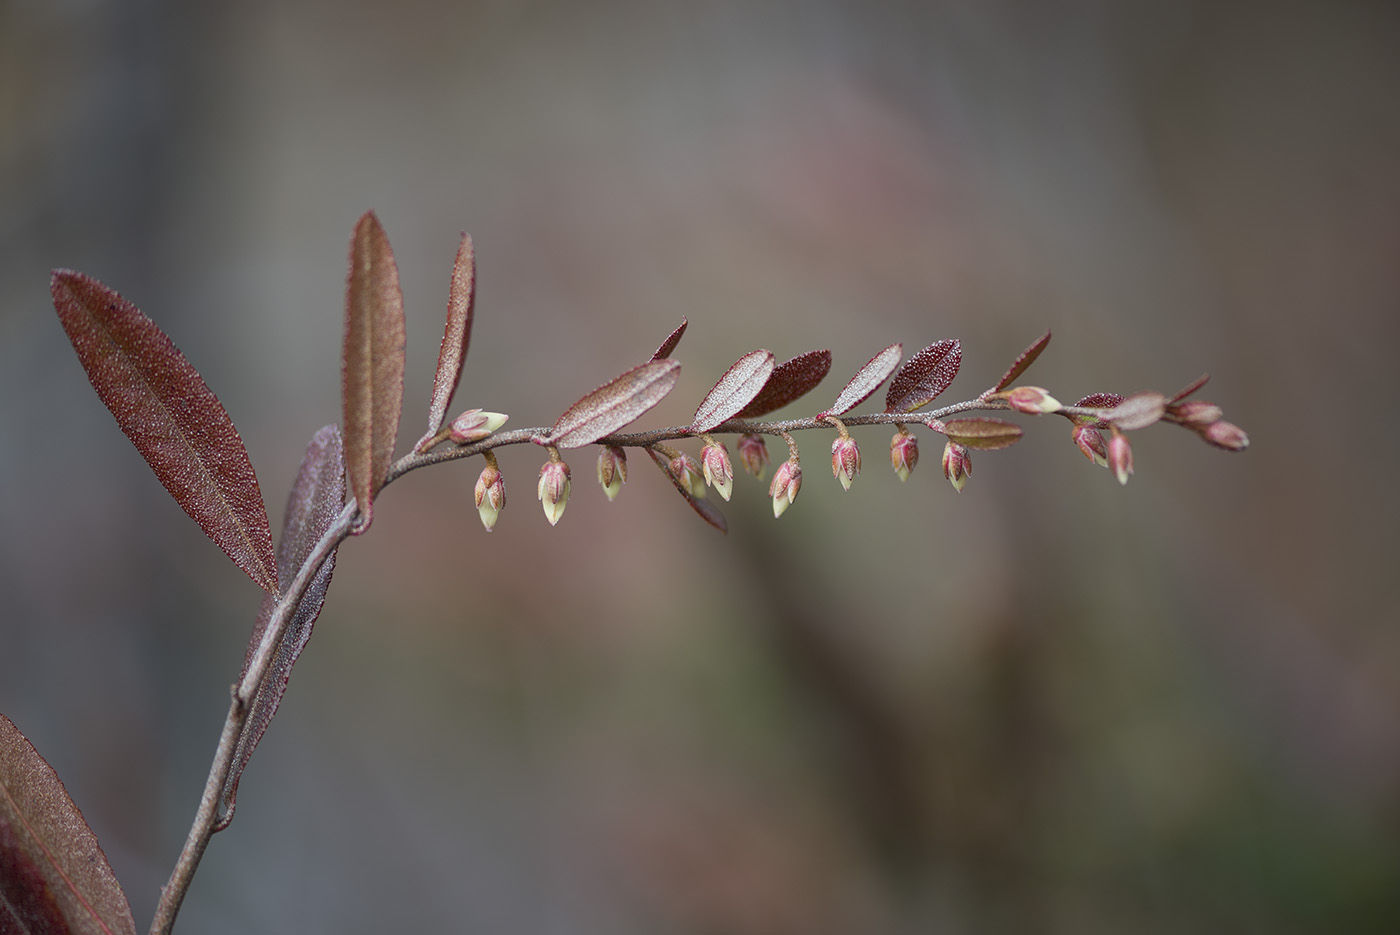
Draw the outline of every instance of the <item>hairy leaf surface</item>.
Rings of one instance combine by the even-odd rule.
[[[724,373],[697,408],[691,428],[695,432],[707,432],[737,414],[755,398],[765,386],[774,370],[774,355],[767,350],[759,349],[748,353],[738,360]]]
[[[858,405],[875,392],[894,371],[902,356],[902,344],[896,343],[882,350],[867,362],[851,379],[839,395],[836,401],[826,414],[838,416]]]
[[[280,579],[290,585],[322,536],[333,526],[345,503],[346,489],[341,435],[337,426],[331,424],[319,430],[310,442],[288,500],[277,556]],[[333,551],[312,579],[296,607],[253,703],[239,740],[221,798],[222,814],[216,830],[221,830],[232,820],[241,774],[281,703],[294,665],[309,640],[315,622],[323,606],[335,566],[337,552]],[[241,679],[247,673],[270,622],[277,600],[270,594],[264,599],[247,648]]]
[[[652,357],[652,361],[665,359],[669,357],[679,343],[688,325],[688,320],[684,317],[679,326],[665,339]]]
[[[663,359],[650,361],[626,372],[583,397],[562,414],[551,429],[549,442],[557,447],[572,448],[589,444],[629,424],[661,401],[674,386],[679,376],[680,366],[677,362]]]
[[[994,450],[1009,447],[1018,441],[1023,433],[1022,427],[1014,423],[987,417],[955,419],[944,422],[944,434],[951,440],[971,449],[986,450]]]
[[[727,522],[722,512],[707,499],[696,498],[683,487],[675,476],[671,473],[668,460],[650,448],[646,448],[647,452],[681,495],[689,504],[694,511],[706,522],[723,533],[727,533]]]
[[[449,295],[446,324],[438,359],[430,405],[428,430],[423,441],[431,439],[442,426],[452,397],[457,389],[463,364],[469,347],[475,295],[475,263],[473,242],[469,234],[463,233],[455,260]]]
[[[1029,346],[1020,354],[993,388],[991,392],[999,392],[1007,387],[1032,365],[1048,344],[1052,333],[1048,331]]]
[[[345,464],[350,487],[364,519],[358,531],[366,531],[372,520],[372,501],[386,477],[393,453],[401,410],[405,359],[405,330],[403,306],[397,267],[387,236],[373,212],[368,212],[357,222],[350,248],[342,387]]]
[[[1166,397],[1159,392],[1151,391],[1135,394],[1125,398],[1110,410],[1105,411],[1102,418],[1123,431],[1137,430],[1151,425],[1159,420],[1165,411]]]
[[[96,838],[51,767],[8,718],[0,714],[0,933],[11,935],[135,935],[135,926],[128,902]]]
[[[225,409],[191,364],[157,325],[130,303],[102,283],[79,273],[60,269],[52,274],[51,291],[56,311],[95,390],[121,428],[180,506],[229,557],[266,591],[276,592],[278,584],[266,507],[244,445]]]
[[[911,357],[897,373],[891,383],[886,396],[886,412],[912,412],[926,405],[947,389],[957,375],[961,361],[961,345],[957,339],[940,340],[924,348]]]
[[[831,350],[815,350],[799,355],[775,367],[763,389],[736,415],[741,418],[756,418],[777,410],[795,401],[816,387],[830,370],[832,359]]]

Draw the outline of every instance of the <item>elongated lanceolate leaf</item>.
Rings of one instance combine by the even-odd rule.
[[[349,485],[364,519],[357,532],[366,530],[372,520],[372,501],[385,479],[392,458],[401,410],[405,359],[405,325],[398,271],[389,241],[375,215],[371,211],[360,218],[353,235],[350,250],[342,387],[345,463]]]
[[[830,370],[832,359],[830,350],[815,350],[797,356],[775,367],[769,379],[757,396],[736,415],[741,418],[755,418],[777,410],[795,401],[816,387]]]
[[[469,234],[463,233],[455,261],[449,295],[446,325],[441,345],[430,404],[428,431],[424,439],[431,439],[442,426],[449,404],[458,384],[463,363],[469,347],[475,295],[475,263],[473,242]]]
[[[669,357],[679,343],[688,325],[688,320],[684,317],[679,326],[665,339],[652,357],[652,361],[665,359]]]
[[[217,545],[262,588],[275,593],[278,584],[267,513],[254,471],[239,435],[224,408],[194,368],[161,329],[135,307],[102,283],[74,271],[56,270],[50,283],[55,309],[99,397],[171,495]]]
[[[947,389],[958,373],[961,361],[961,346],[957,339],[940,340],[919,351],[908,360],[892,380],[886,396],[886,412],[912,412],[926,405]]]
[[[1144,428],[1158,421],[1164,413],[1167,398],[1159,392],[1144,392],[1127,397],[1111,409],[1104,412],[1102,418],[1124,432]]]
[[[309,444],[290,495],[277,554],[277,562],[281,580],[290,585],[322,536],[331,528],[345,503],[346,491],[341,435],[337,426],[331,424],[318,431]],[[241,774],[275,714],[290,679],[291,670],[308,641],[324,602],[334,569],[337,554],[333,552],[312,579],[296,608],[253,702],[239,740],[221,798],[221,815],[216,830],[222,830],[232,820]],[[264,599],[247,648],[243,672],[245,676],[270,622],[277,600],[270,594]]]
[[[11,935],[135,935],[135,926],[128,902],[96,838],[51,767],[8,718],[0,714],[0,933]]]
[[[999,392],[1007,387],[1023,373],[1038,357],[1048,344],[1052,333],[1048,331],[1029,346],[1014,360],[1012,364],[990,392]]]
[[[878,353],[854,375],[842,391],[833,405],[825,414],[839,416],[862,402],[875,392],[894,371],[902,356],[902,344],[896,342]]]
[[[668,461],[652,449],[647,448],[648,453],[677,490],[697,514],[706,522],[723,533],[727,533],[727,522],[722,512],[706,499],[697,499],[682,486],[679,481],[671,472]]]
[[[634,368],[583,397],[560,416],[551,430],[549,442],[557,447],[572,448],[589,444],[625,426],[659,403],[674,386],[679,377],[680,363],[668,360],[654,360]]]
[[[726,371],[697,408],[691,428],[695,432],[707,432],[734,416],[757,396],[769,379],[774,369],[774,356],[770,351],[759,349],[744,355]]]
[[[1209,378],[1209,374],[1203,374],[1202,376],[1193,381],[1169,398],[1168,403],[1173,404],[1177,403],[1196,392],[1208,382]]]
[[[981,417],[949,420],[944,424],[944,434],[950,439],[968,448],[983,450],[994,450],[1009,447],[1020,439],[1023,433],[1019,425],[998,419]]]

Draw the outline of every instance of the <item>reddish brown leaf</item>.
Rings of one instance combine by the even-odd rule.
[[[97,394],[171,495],[225,553],[263,589],[276,592],[278,584],[267,512],[245,447],[226,411],[192,365],[155,324],[130,303],[98,281],[73,271],[59,270],[52,275],[51,290],[56,311]]]
[[[891,382],[886,398],[886,412],[912,412],[926,405],[947,389],[958,373],[961,361],[961,346],[958,340],[950,339],[936,342],[916,353],[900,369]]]
[[[1166,402],[1165,396],[1158,392],[1144,392],[1127,397],[1111,409],[1105,412],[1102,418],[1124,432],[1144,428],[1158,421],[1164,413]]]
[[[679,326],[664,340],[651,359],[654,361],[668,358],[680,341],[688,325],[687,319],[683,318]]]
[[[1111,409],[1123,401],[1124,397],[1115,393],[1095,393],[1083,397],[1076,403],[1076,407]]]
[[[770,351],[759,349],[744,355],[726,371],[697,408],[691,428],[695,432],[707,432],[734,416],[752,401],[760,392],[768,381],[774,369],[774,356]]]
[[[135,926],[128,902],[96,838],[51,767],[8,718],[0,714],[0,933],[20,935],[135,935]]]
[[[557,447],[572,448],[589,444],[625,426],[659,403],[674,386],[679,376],[680,366],[677,362],[663,359],[648,362],[632,369],[581,398],[559,417],[550,432],[549,442]]]
[[[677,490],[693,509],[702,519],[722,533],[727,533],[727,523],[723,514],[720,510],[706,499],[699,499],[695,497],[684,488],[670,470],[668,460],[650,448],[646,448],[648,453]]]
[[[971,449],[994,450],[1009,447],[1018,441],[1022,435],[1022,428],[1017,424],[993,418],[981,417],[979,418],[953,419],[944,423],[944,434],[951,440]]]
[[[1051,338],[1051,331],[1047,332],[1025,349],[1013,362],[1006,372],[990,392],[998,392],[1004,389],[1020,376],[1037,359],[1048,344]]]
[[[816,387],[830,370],[832,359],[831,350],[814,350],[797,356],[774,368],[768,381],[755,398],[736,415],[741,418],[755,418],[777,410],[795,401]]]
[[[449,295],[446,325],[441,345],[430,404],[429,425],[425,440],[432,438],[442,426],[450,402],[459,382],[461,370],[469,347],[475,295],[475,266],[473,242],[469,234],[463,233],[455,261]]]
[[[1190,383],[1175,394],[1168,400],[1168,404],[1174,404],[1182,400],[1196,392],[1208,382],[1209,378],[1209,374],[1205,374]]]
[[[346,489],[341,435],[337,426],[331,424],[318,431],[309,444],[290,495],[277,554],[277,563],[281,579],[290,585],[322,536],[331,528],[345,503]],[[337,555],[333,551],[309,584],[293,614],[262,683],[253,700],[222,792],[222,814],[216,830],[222,830],[232,820],[241,774],[275,714],[286,689],[293,665],[306,645],[322,607],[334,570]],[[264,599],[248,645],[241,681],[258,650],[277,603],[271,594]]]
[[[405,344],[404,312],[397,268],[389,242],[373,211],[361,216],[351,239],[342,384],[345,464],[350,487],[364,519],[357,532],[365,532],[372,520],[372,500],[386,477],[393,453],[402,403]]]
[[[896,342],[880,352],[864,365],[851,379],[839,395],[835,403],[825,414],[840,416],[862,402],[876,391],[894,371],[902,356],[902,344]]]

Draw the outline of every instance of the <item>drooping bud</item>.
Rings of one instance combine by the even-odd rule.
[[[770,494],[773,499],[774,518],[780,517],[796,498],[800,489],[801,481],[801,469],[796,461],[789,459],[778,468],[770,486]]]
[[[669,469],[672,475],[685,491],[693,497],[699,499],[704,498],[706,491],[703,472],[700,464],[691,455],[680,453],[669,461]]]
[[[742,463],[746,471],[761,481],[764,477],[770,459],[764,439],[757,435],[745,433],[740,435],[737,442],[737,448]]]
[[[624,449],[614,446],[603,446],[600,452],[598,462],[598,480],[609,500],[614,500],[626,480],[627,468]]]
[[[917,438],[906,431],[901,430],[893,436],[890,448],[891,465],[902,483],[905,481],[915,467],[918,461],[918,447]]]
[[[833,474],[840,482],[845,490],[849,490],[852,482],[860,470],[860,454],[856,442],[849,435],[839,436],[833,440],[832,449],[832,460]]]
[[[551,460],[542,467],[538,485],[538,498],[541,500],[546,517],[552,526],[556,524],[564,511],[571,488],[570,470],[564,461]]]
[[[488,532],[492,530],[505,503],[506,493],[502,475],[494,461],[488,463],[477,480],[475,488],[475,502],[482,522]]]
[[[1219,421],[1223,414],[1221,408],[1216,404],[1204,401],[1188,401],[1169,406],[1168,411],[1180,424],[1193,428],[1203,428]]]
[[[1249,436],[1238,426],[1222,420],[1212,423],[1199,432],[1203,439],[1210,444],[1223,449],[1233,451],[1243,451],[1249,446]]]
[[[972,465],[969,450],[964,446],[950,440],[945,445],[942,458],[942,466],[943,472],[956,491],[961,492],[972,471]]]
[[[1012,409],[1030,415],[1036,415],[1055,412],[1062,408],[1061,404],[1042,387],[1030,386],[1018,386],[1004,393],[1007,402]]]
[[[733,472],[727,449],[722,443],[713,442],[704,446],[701,455],[701,464],[705,482],[714,487],[725,501],[729,500],[732,492]]]
[[[1072,431],[1073,438],[1076,444],[1088,459],[1097,464],[1104,467],[1108,467],[1108,448],[1102,434],[1097,428],[1089,425],[1076,425]]]
[[[504,425],[508,419],[508,415],[492,412],[487,412],[480,409],[469,409],[453,419],[449,427],[449,436],[456,444],[465,444],[481,440],[492,434]]]
[[[1114,429],[1108,443],[1107,461],[1121,485],[1126,485],[1129,477],[1134,473],[1132,449],[1127,437],[1124,433]]]

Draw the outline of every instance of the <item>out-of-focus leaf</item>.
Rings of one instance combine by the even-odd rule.
[[[1124,399],[1111,409],[1105,412],[1102,418],[1124,432],[1144,428],[1158,421],[1164,413],[1167,400],[1163,394],[1154,391],[1135,394]]]
[[[310,442],[289,497],[276,560],[282,581],[290,585],[322,536],[330,529],[345,504],[346,490],[341,436],[337,426],[331,424],[319,430]],[[324,603],[337,557],[333,551],[308,585],[289,622],[245,722],[221,796],[222,813],[215,830],[222,830],[232,820],[241,774],[275,714],[286,689],[293,665],[306,645]],[[270,622],[277,600],[270,594],[264,599],[247,648],[243,672],[245,676]]]
[[[52,768],[7,717],[0,715],[0,933],[11,935],[135,935],[135,926],[128,902],[96,838]]]
[[[430,404],[429,423],[425,441],[432,438],[442,426],[449,404],[458,384],[463,363],[469,347],[475,295],[475,266],[473,242],[469,234],[463,233],[455,261],[450,289],[445,330],[441,345]]]
[[[855,374],[844,388],[831,408],[824,413],[835,416],[843,414],[862,402],[877,390],[894,371],[902,356],[902,344],[896,342],[878,353]]]
[[[74,271],[57,270],[50,281],[54,307],[99,397],[171,495],[217,545],[263,589],[275,593],[278,587],[270,528],[262,495],[245,447],[226,411],[195,369],[159,327],[134,306],[104,284]]]
[[[350,248],[343,372],[343,417],[346,473],[363,519],[358,532],[366,531],[372,520],[372,502],[386,476],[393,454],[402,402],[405,349],[404,312],[397,267],[387,236],[373,212],[368,212],[357,222]]]
[[[990,392],[998,392],[1004,389],[1020,376],[1037,359],[1048,344],[1051,338],[1051,331],[1047,332],[1025,349],[1013,362],[1006,372]]]
[[[727,522],[721,511],[706,499],[697,499],[681,485],[679,479],[672,474],[667,460],[650,448],[646,448],[648,453],[676,489],[702,519],[722,533],[727,533]]]
[[[1018,441],[1023,433],[1020,425],[993,418],[979,417],[977,418],[955,419],[944,422],[944,434],[950,439],[968,448],[982,450],[994,450],[1009,447]]]
[[[816,387],[830,370],[832,359],[831,350],[813,350],[795,357],[775,367],[763,389],[736,415],[741,418],[755,418],[777,410],[795,401]]]
[[[679,376],[680,366],[677,362],[663,359],[648,362],[632,369],[586,395],[562,414],[551,429],[549,443],[561,448],[572,448],[586,445],[625,426],[659,403],[674,386]]]
[[[886,412],[912,412],[926,405],[947,389],[958,373],[961,361],[961,346],[957,339],[949,339],[936,342],[919,351],[908,360],[892,380],[886,396]]]
[[[688,320],[684,317],[679,326],[664,340],[651,359],[654,361],[668,358],[680,341],[688,325]]]
[[[1209,374],[1205,374],[1190,383],[1168,399],[1168,404],[1174,404],[1195,393],[1207,383],[1209,379]]]
[[[774,369],[774,355],[766,350],[759,349],[744,355],[726,371],[697,408],[691,428],[695,432],[707,432],[736,415],[758,395],[768,381]]]

